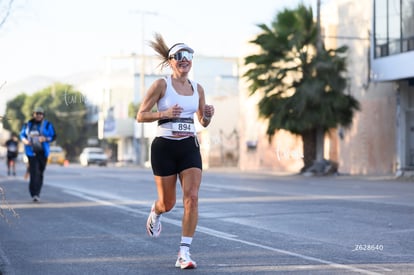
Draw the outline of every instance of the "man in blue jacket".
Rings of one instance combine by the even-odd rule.
[[[36,107],[33,113],[33,118],[23,125],[20,133],[20,137],[25,146],[25,152],[29,160],[29,170],[30,174],[29,191],[34,202],[39,202],[39,197],[43,183],[43,176],[50,150],[49,143],[55,140],[56,136],[52,123],[44,119],[45,114],[43,108],[39,107]]]

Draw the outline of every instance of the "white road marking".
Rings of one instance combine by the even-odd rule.
[[[363,274],[378,275],[379,273],[359,268],[349,265],[340,264],[330,261],[293,252],[286,250],[260,244],[240,239],[235,235],[229,234],[208,228],[207,227],[197,226],[197,231],[214,237],[223,239],[259,248],[302,259],[327,265],[332,268],[347,270],[353,272],[357,272]],[[107,193],[101,193],[99,194],[101,198],[97,197],[95,190],[93,194],[89,191],[84,189],[82,190],[75,188],[69,188],[65,187],[64,192],[96,203],[124,210],[130,213],[138,214],[146,216],[148,215],[148,211],[143,211],[132,208],[128,206],[118,204],[108,201],[108,199],[112,199],[121,200],[122,198],[118,196],[114,196]],[[169,218],[163,217],[163,222],[164,222],[181,227],[181,220],[177,220]],[[150,203],[145,202],[145,206],[149,207]],[[123,198],[124,200],[128,200],[127,198]]]

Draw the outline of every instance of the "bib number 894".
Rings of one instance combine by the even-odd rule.
[[[178,135],[193,135],[195,131],[194,125],[195,124],[182,122],[172,123],[172,128],[173,134]]]
[[[191,124],[179,123],[178,126],[178,130],[181,131],[191,131]]]

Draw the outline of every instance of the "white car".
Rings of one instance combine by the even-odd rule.
[[[104,152],[102,148],[96,147],[85,147],[79,157],[80,163],[83,166],[87,166],[91,164],[96,164],[100,166],[106,166],[108,161],[108,157],[107,156]]]

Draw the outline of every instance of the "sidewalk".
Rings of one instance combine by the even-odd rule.
[[[222,173],[228,173],[251,174],[255,174],[272,175],[278,177],[289,177],[306,178],[310,178],[317,179],[315,178],[328,179],[345,179],[368,180],[378,180],[401,181],[414,182],[414,172],[410,174],[406,172],[403,176],[396,176],[395,174],[381,175],[354,175],[342,173],[335,174],[329,175],[324,175],[320,176],[316,175],[309,176],[301,174],[298,172],[288,172],[267,170],[263,169],[259,170],[241,170],[236,167],[210,167],[203,172]]]

